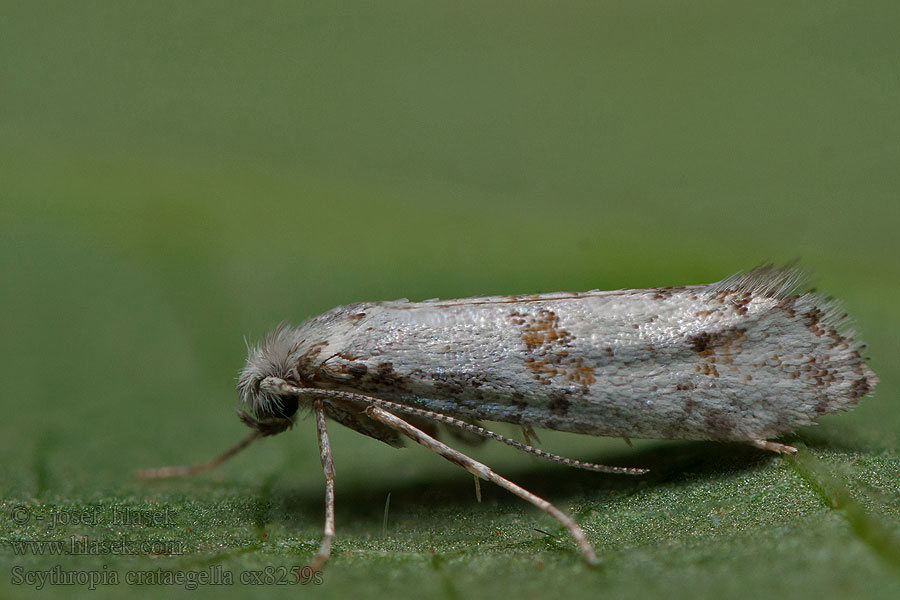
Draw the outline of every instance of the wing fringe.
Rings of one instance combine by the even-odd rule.
[[[811,289],[811,272],[797,266],[798,260],[796,259],[782,266],[776,266],[771,263],[760,265],[748,271],[736,273],[709,287],[710,295],[723,294],[746,294],[771,298],[789,303],[796,311],[828,328],[832,329],[842,337],[858,352],[866,346],[857,340],[852,321],[848,316],[841,301],[831,297],[825,297]]]
[[[809,287],[810,274],[797,266],[797,259],[782,266],[776,266],[772,263],[760,265],[746,272],[738,272],[715,284],[710,287],[710,294],[716,294],[723,292],[746,293],[779,299],[785,299],[795,296],[802,290]]]

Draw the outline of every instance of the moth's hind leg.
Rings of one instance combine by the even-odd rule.
[[[753,446],[763,450],[771,451],[782,454],[795,455],[798,453],[798,449],[795,447],[777,442],[770,441],[762,439],[748,441],[748,443]]]
[[[476,476],[493,482],[539,508],[555,519],[567,529],[590,565],[595,566],[599,563],[595,553],[583,531],[573,519],[548,502],[495,473],[488,467],[438,441],[405,421],[375,406],[370,406],[365,409],[366,415],[396,430],[448,460],[467,470]]]

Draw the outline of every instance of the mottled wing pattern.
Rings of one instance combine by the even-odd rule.
[[[372,395],[460,417],[509,422],[591,434],[694,439],[753,439],[769,437],[812,422],[817,416],[854,405],[878,381],[862,359],[836,306],[811,293],[795,294],[800,275],[794,270],[763,268],[713,285],[464,299],[443,301],[371,303],[340,307],[318,318],[329,322],[329,328],[313,327],[307,331],[328,331],[328,335],[310,344],[299,372],[311,385]]]

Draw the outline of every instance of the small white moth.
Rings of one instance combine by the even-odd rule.
[[[865,363],[837,303],[810,292],[797,293],[804,280],[795,268],[767,265],[713,284],[631,290],[558,293],[443,300],[360,303],[338,307],[293,328],[280,326],[250,352],[237,387],[247,410],[240,417],[254,432],[222,455],[202,465],[147,470],[142,477],[185,475],[216,466],[258,438],[282,432],[293,425],[299,408],[313,409],[326,482],[326,524],[319,552],[309,565],[319,570],[328,558],[334,531],[334,474],[325,417],[393,446],[400,446],[405,435],[483,479],[493,481],[545,511],[566,527],[591,565],[597,558],[581,527],[553,505],[494,473],[491,469],[436,440],[438,423],[462,439],[476,434],[570,466],[613,473],[640,474],[646,470],[598,465],[560,457],[481,428],[479,421],[496,421],[584,434],[645,438],[738,441],[781,453],[795,453],[797,449],[768,439],[810,424],[820,415],[852,407],[877,384],[877,377]]]

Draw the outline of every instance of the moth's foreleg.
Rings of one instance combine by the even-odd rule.
[[[561,523],[570,533],[589,564],[596,566],[599,562],[593,548],[580,527],[574,520],[550,503],[493,472],[490,468],[484,465],[431,437],[402,419],[375,406],[368,406],[365,411],[368,416],[396,430],[448,460],[472,473],[477,477],[491,481],[539,508]]]
[[[795,455],[798,453],[798,449],[792,446],[762,439],[752,440],[748,444],[761,449],[783,454]]]
[[[335,535],[334,481],[334,469],[329,440],[326,427],[324,407],[321,400],[314,400],[313,405],[318,436],[318,440],[322,465],[325,478],[325,487],[326,491],[325,498],[325,520],[324,533],[317,553],[308,566],[315,571],[320,571],[330,556],[332,541]]]
[[[143,479],[158,479],[189,476],[210,470],[220,465],[232,457],[263,436],[259,431],[253,431],[239,442],[231,447],[221,454],[206,462],[194,465],[172,466],[141,470],[134,473],[136,478]]]

